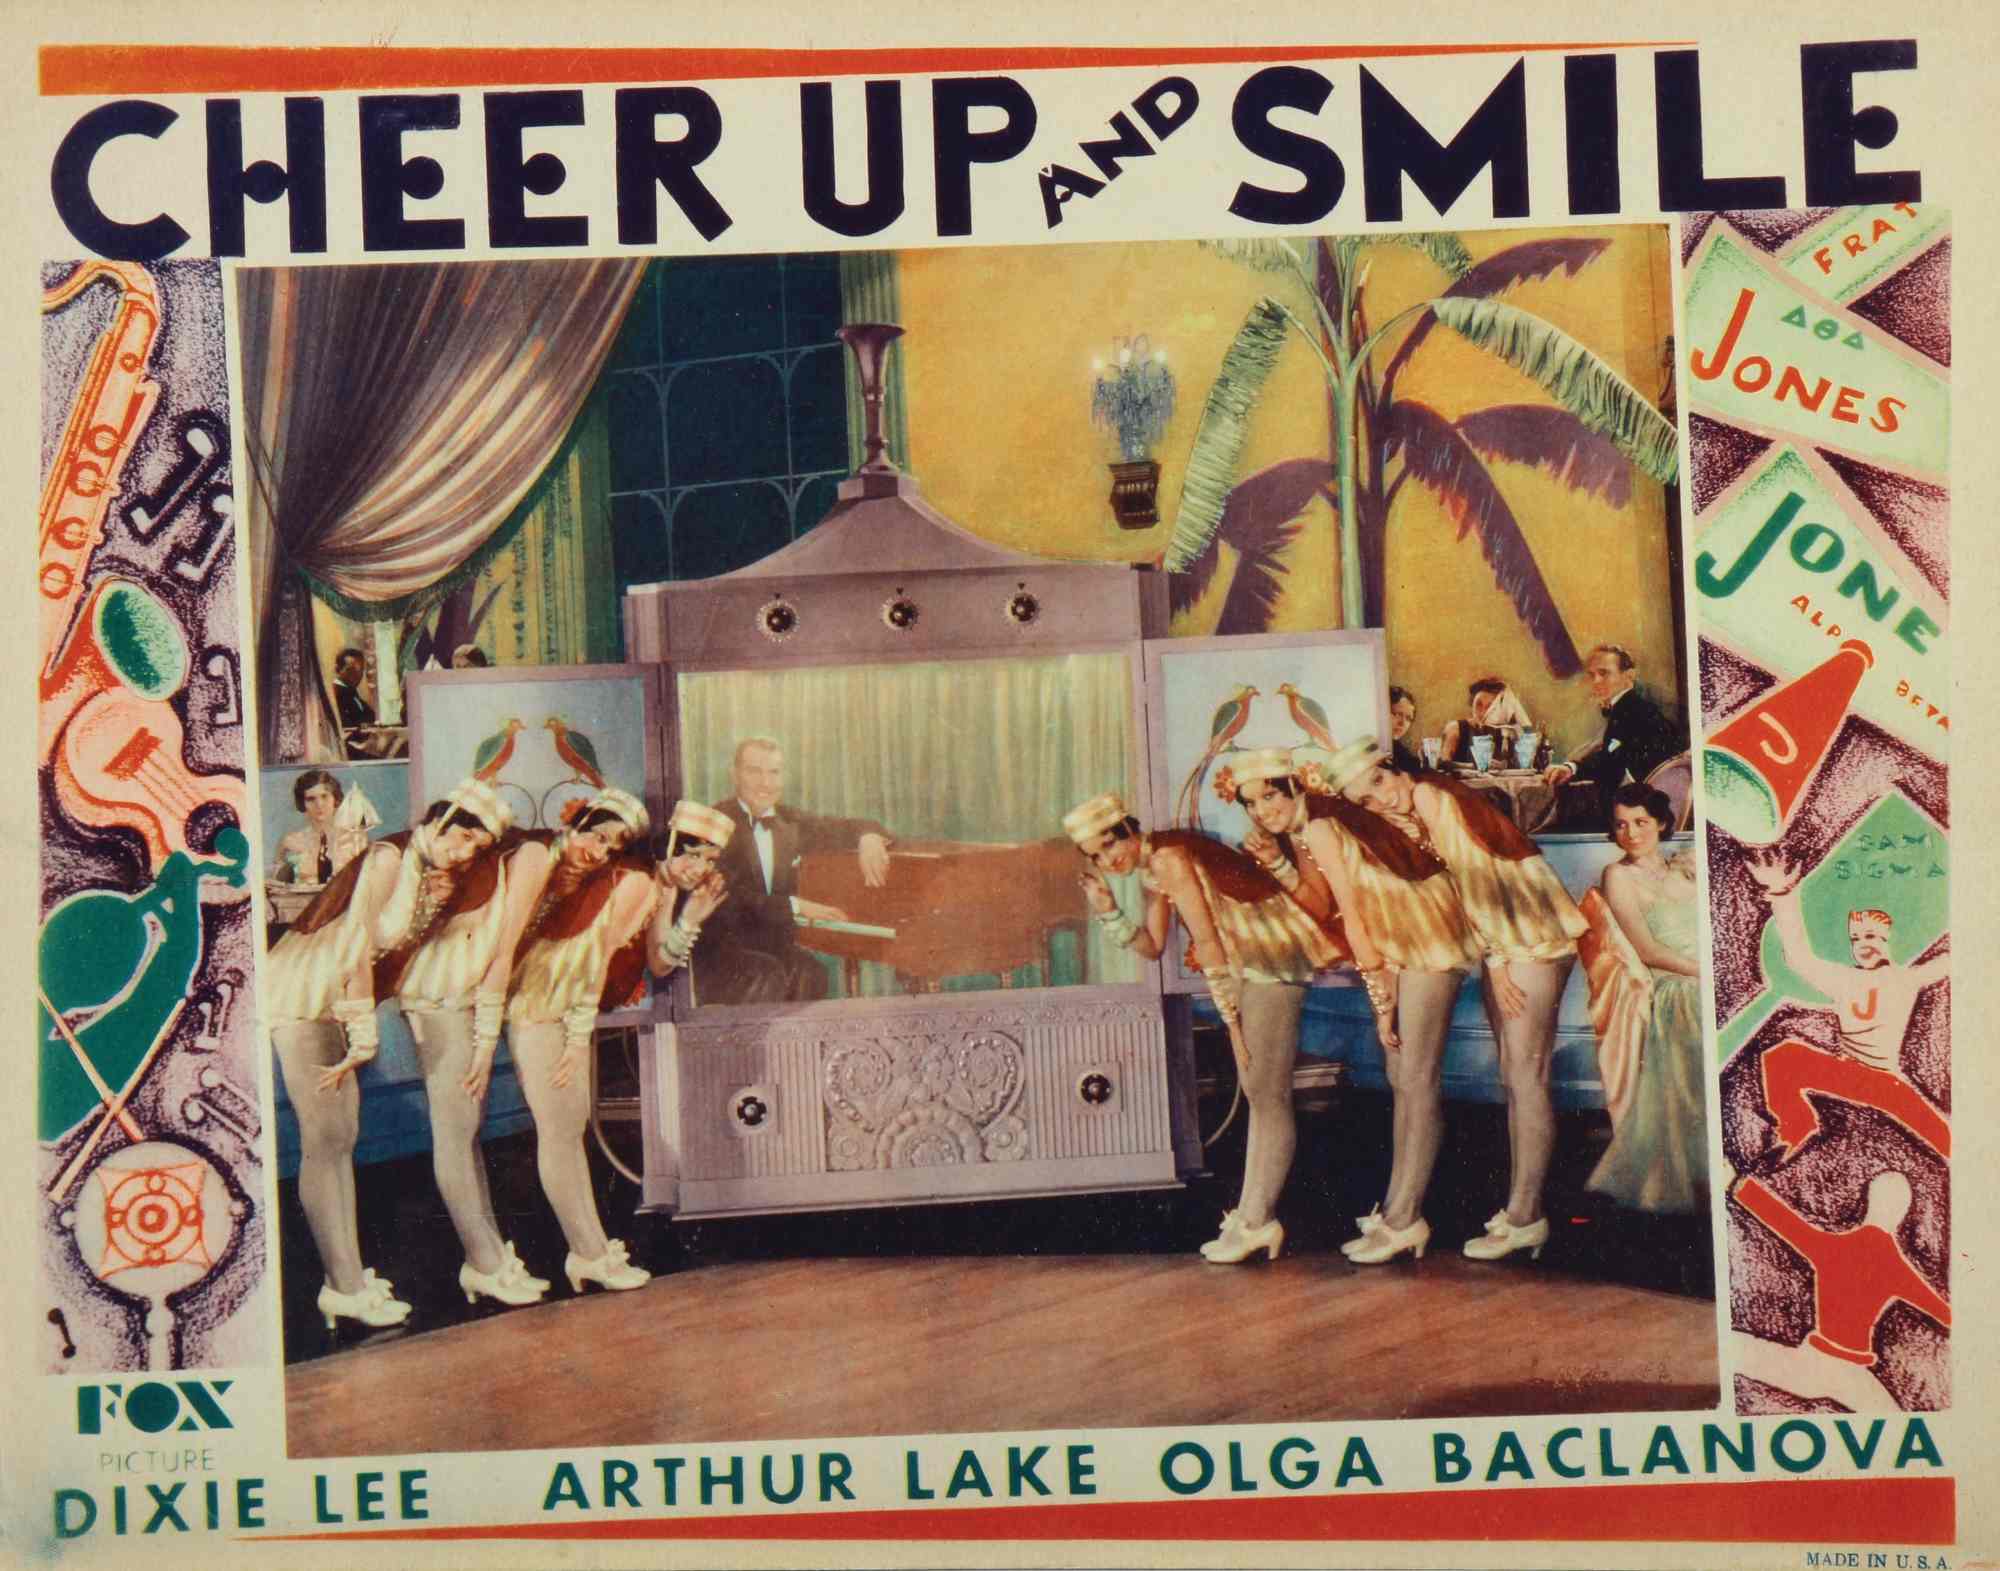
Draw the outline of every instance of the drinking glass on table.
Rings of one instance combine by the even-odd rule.
[[[1421,753],[1426,769],[1434,770],[1438,768],[1442,753],[1442,738],[1438,736],[1427,736],[1421,739]]]
[[[1471,737],[1471,749],[1474,767],[1481,772],[1490,771],[1494,756],[1494,738],[1489,734],[1481,734]]]

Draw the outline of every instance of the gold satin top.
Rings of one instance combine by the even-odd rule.
[[[1208,903],[1223,948],[1233,971],[1249,981],[1308,982],[1315,972],[1343,963],[1349,957],[1296,902],[1282,892],[1260,901],[1239,900],[1222,894],[1198,859],[1190,858],[1190,865]],[[1145,887],[1156,892],[1158,887],[1149,871],[1141,873]]]
[[[654,880],[645,873],[630,871],[616,875],[616,883],[587,930],[563,938],[537,937],[515,964],[505,1018],[514,1023],[559,1022],[569,1010],[586,1004],[595,1007],[605,987],[612,956],[650,921],[659,894]],[[633,882],[646,886],[637,899],[621,897]]]
[[[345,996],[350,977],[372,957],[374,940],[373,925],[394,891],[404,854],[417,855],[386,842],[371,846],[346,910],[335,920],[309,933],[293,930],[282,936],[269,952],[259,986],[268,1019],[275,1025],[333,1019],[333,1005]]]
[[[481,907],[460,913],[435,928],[411,958],[399,983],[399,998],[405,1012],[441,1012],[473,1008],[477,990],[499,948],[503,932],[513,871],[504,858],[491,897]]]
[[[1487,850],[1470,832],[1458,803],[1449,793],[1421,784],[1417,787],[1420,810],[1429,823],[1435,852],[1444,861],[1480,948],[1487,954],[1508,961],[1534,962],[1559,959],[1576,953],[1576,939],[1588,930],[1588,923],[1544,856],[1536,855],[1513,861]]]
[[[1360,841],[1335,818],[1316,819],[1332,834],[1349,887],[1351,919],[1358,920],[1388,965],[1405,970],[1438,972],[1477,967],[1483,952],[1451,878],[1445,873],[1422,879],[1403,878],[1367,854]]]

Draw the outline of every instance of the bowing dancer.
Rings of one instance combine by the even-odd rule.
[[[1346,950],[1248,858],[1214,838],[1188,831],[1144,831],[1114,793],[1095,796],[1064,816],[1064,828],[1093,867],[1081,880],[1095,919],[1113,942],[1152,960],[1165,954],[1176,915],[1189,931],[1191,965],[1200,971],[1229,1032],[1249,1112],[1244,1183],[1237,1207],[1225,1214],[1221,1233],[1200,1251],[1211,1263],[1238,1263],[1261,1251],[1275,1261],[1285,1234],[1273,1212],[1295,1152],[1291,1075],[1306,985],[1315,971],[1341,963]],[[1121,910],[1102,874],[1136,874],[1144,891],[1144,914],[1137,919]]]
[[[693,800],[680,799],[670,815],[665,855],[655,873],[663,887],[647,942],[647,960],[652,973],[663,977],[688,964],[705,924],[727,896],[729,885],[717,865],[735,832],[736,822],[729,815]]]
[[[1393,1097],[1391,1173],[1385,1198],[1368,1216],[1357,1218],[1360,1236],[1342,1245],[1342,1252],[1358,1265],[1384,1264],[1408,1252],[1421,1260],[1431,1234],[1422,1209],[1443,1133],[1442,1061],[1452,1013],[1465,974],[1479,963],[1480,947],[1443,861],[1414,837],[1328,789],[1319,763],[1296,773],[1261,761],[1239,772],[1238,797],[1257,825],[1244,848],[1309,911],[1324,921],[1338,920],[1370,998]],[[1381,757],[1371,742],[1350,757]]]
[[[505,809],[486,787],[470,780],[433,807],[420,827],[378,840],[340,870],[269,952],[262,982],[274,1048],[300,1131],[299,1197],[326,1276],[316,1302],[331,1331],[342,1317],[376,1328],[403,1323],[411,1305],[393,1297],[391,1283],[361,1265],[353,1165],[361,1108],[357,1070],[378,1054],[377,999],[391,991],[401,964],[452,906],[461,869],[489,852],[506,823]]]
[[[650,820],[641,800],[617,787],[605,787],[580,806],[571,823],[553,836],[541,831],[524,838],[539,843],[538,853],[524,846],[514,860],[514,876],[526,884],[540,875],[530,916],[514,953],[506,1014],[509,1043],[536,1129],[538,1177],[569,1245],[563,1272],[576,1294],[588,1280],[614,1291],[636,1289],[650,1280],[650,1272],[630,1263],[627,1244],[607,1236],[598,1213],[583,1138],[590,1119],[595,1026],[599,1010],[618,1008],[631,996],[642,968],[647,926],[661,893],[645,857],[629,851],[646,836]]]
[[[438,1187],[466,1255],[457,1280],[470,1305],[483,1295],[512,1306],[539,1302],[550,1283],[527,1273],[513,1244],[500,1237],[478,1134],[503,1019],[512,959],[546,875],[547,846],[541,839],[507,834],[512,818],[504,801],[484,782],[470,779],[455,791],[506,839],[458,869],[446,906],[398,971],[396,989],[417,1048],[431,1124],[434,1170]]]
[[[1356,805],[1386,821],[1445,867],[1484,962],[1483,983],[1487,1014],[1496,1038],[1509,1127],[1510,1185],[1506,1203],[1462,1251],[1471,1259],[1494,1260],[1525,1248],[1537,1259],[1550,1234],[1541,1197],[1553,1151],[1555,1124],[1548,1083],[1558,1006],[1586,920],[1532,840],[1476,791],[1447,775],[1427,772],[1413,777],[1395,768],[1372,738],[1347,745],[1324,768],[1324,783]]]

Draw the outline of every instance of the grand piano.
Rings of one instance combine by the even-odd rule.
[[[841,962],[841,997],[862,997],[861,966],[865,962],[889,968],[904,994],[936,994],[948,983],[987,979],[998,988],[1056,984],[1065,967],[1071,979],[1082,972],[1086,918],[1078,878],[1083,865],[1066,837],[1057,836],[1023,844],[995,844],[937,840],[898,841],[891,854],[889,878],[881,888],[865,884],[855,855],[815,853],[800,859],[799,888],[803,898],[841,910],[848,922],[800,920],[798,934],[801,945]]]

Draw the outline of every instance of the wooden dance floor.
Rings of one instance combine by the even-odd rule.
[[[303,1457],[893,1434],[1711,1408],[1718,1399],[1713,1302],[1553,1273],[1535,1265],[1467,1263],[1444,1237],[1425,1262],[1361,1269],[1328,1252],[1287,1256],[1274,1265],[1211,1267],[1192,1254],[1007,1257],[825,1258],[721,1264],[667,1275],[634,1292],[570,1298],[561,1283],[546,1303],[420,1334],[397,1332],[287,1370],[289,1451]]]

